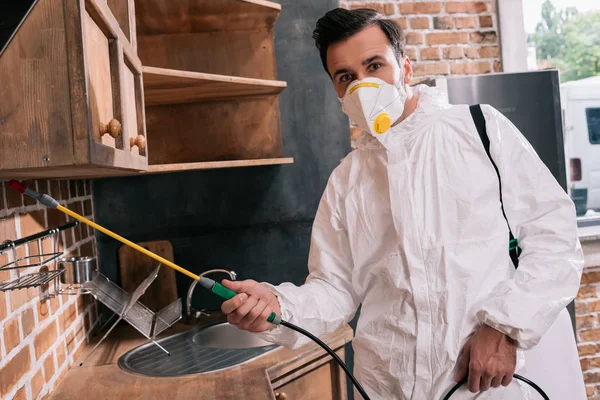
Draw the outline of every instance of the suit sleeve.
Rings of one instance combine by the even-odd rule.
[[[537,344],[556,319],[559,313],[578,293],[583,265],[583,254],[578,238],[575,207],[569,196],[562,188],[525,138],[509,120],[490,106],[483,106],[490,143],[491,154],[497,165],[501,176],[503,202],[509,224],[522,249],[519,261],[519,267],[512,278],[501,282],[496,286],[477,314],[478,320],[504,333],[518,342],[521,348],[530,348]]]
[[[334,179],[330,179],[320,202],[313,226],[308,264],[309,274],[304,285],[298,286],[291,283],[284,283],[278,286],[274,286],[264,283],[277,295],[282,311],[282,319],[305,329],[317,336],[321,336],[341,328],[351,320],[356,312],[360,302],[352,286],[352,259],[347,232],[340,216],[340,198],[335,188]],[[272,330],[257,335],[268,341],[280,344],[290,348],[298,348],[311,340],[281,325]]]

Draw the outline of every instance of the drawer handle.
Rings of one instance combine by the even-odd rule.
[[[284,393],[275,392],[275,394],[276,400],[288,400],[288,396]]]
[[[144,136],[142,135],[136,135],[138,136],[134,138],[130,138],[130,145],[131,149],[135,146],[137,146],[140,150],[144,149],[146,144],[146,140]]]
[[[112,119],[107,123],[109,124],[105,124],[101,122],[99,124],[99,128],[100,134],[101,136],[108,133],[109,134],[114,138],[117,138],[122,132],[122,127],[121,123],[117,120],[116,119]]]

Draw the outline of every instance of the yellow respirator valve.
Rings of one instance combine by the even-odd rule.
[[[390,117],[388,113],[383,113],[379,114],[375,119],[374,124],[374,131],[378,134],[382,134],[386,132],[390,127],[392,122]]]

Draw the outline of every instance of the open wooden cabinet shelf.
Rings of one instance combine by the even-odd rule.
[[[278,95],[288,84],[282,81],[247,78],[178,70],[150,67],[143,67],[144,93],[146,106],[173,104],[191,103],[212,100],[223,100],[262,95]]]
[[[285,164],[293,163],[293,158],[284,158],[278,96],[287,86],[286,82],[277,80],[273,27],[282,7],[278,3],[260,0],[136,0],[137,47],[143,67],[144,95],[149,149],[147,173],[161,173],[187,170]]]

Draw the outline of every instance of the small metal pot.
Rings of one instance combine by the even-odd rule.
[[[62,284],[81,284],[92,280],[94,276],[94,257],[70,257],[66,258],[60,258],[58,261],[60,269],[65,271],[60,276],[60,280]]]

